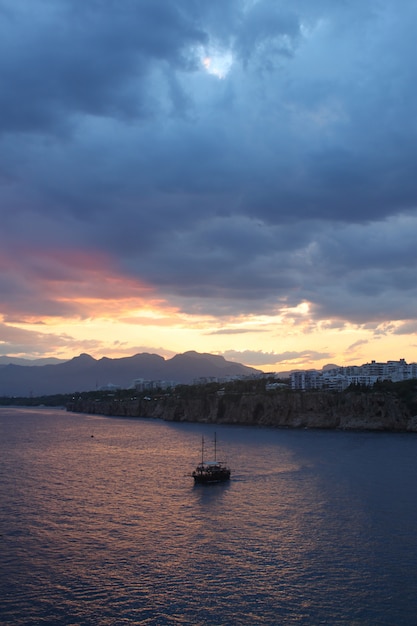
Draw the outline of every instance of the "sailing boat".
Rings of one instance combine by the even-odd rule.
[[[202,453],[201,461],[197,466],[194,472],[192,473],[195,483],[202,484],[206,484],[224,482],[230,480],[231,471],[225,462],[219,461],[217,459],[217,443],[216,432],[214,438],[214,461],[204,461],[204,437],[202,437]]]

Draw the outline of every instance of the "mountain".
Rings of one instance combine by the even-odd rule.
[[[17,365],[28,366],[37,366],[51,364],[55,364],[62,363],[66,361],[65,359],[51,358],[28,359],[15,357],[0,356],[0,367],[11,364]]]
[[[304,368],[298,368],[286,371],[281,371],[276,373],[277,377],[282,379],[289,378],[291,374],[296,372],[303,371],[306,369]],[[325,372],[326,371],[334,369],[336,369],[340,366],[333,364],[328,364],[324,366],[323,366],[321,371]],[[310,370],[315,368],[307,368],[310,369]],[[316,370],[319,371],[321,370]]]
[[[187,384],[200,377],[220,377],[253,375],[262,372],[253,368],[227,361],[220,356],[190,351],[167,360],[158,355],[145,353],[123,358],[113,359],[105,357],[97,360],[87,354],[82,354],[68,361],[56,364],[33,366],[10,364],[0,366],[0,396],[19,396],[24,397],[70,393],[93,390],[111,384],[125,388],[130,387],[135,379],[170,381]]]

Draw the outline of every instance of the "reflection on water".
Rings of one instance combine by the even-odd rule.
[[[417,540],[414,530],[417,507],[415,436],[378,435],[216,427],[221,449],[232,468],[232,481],[211,486],[195,485],[189,474],[200,459],[201,434],[213,437],[213,427],[196,424],[170,424],[153,420],[113,419],[48,410],[0,409],[0,475],[1,519],[0,622],[7,624],[59,623],[102,624],[136,623],[141,624],[415,624],[417,582],[409,575],[417,559]]]

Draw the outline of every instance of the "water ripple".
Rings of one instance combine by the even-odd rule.
[[[382,436],[348,433],[312,433],[219,427],[218,434],[235,469],[231,483],[208,488],[193,485],[187,475],[198,460],[201,433],[213,428],[200,425],[167,424],[153,420],[117,420],[68,414],[61,411],[0,410],[1,445],[0,466],[1,528],[0,623],[21,626],[36,624],[123,624],[229,626],[292,624],[374,625],[415,624],[417,584],[410,575],[417,558],[417,541],[414,530],[417,503],[415,437]]]

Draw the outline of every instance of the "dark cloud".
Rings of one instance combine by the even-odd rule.
[[[266,0],[262,0],[253,4],[246,13],[240,28],[237,32],[235,48],[246,67],[252,60],[262,70],[273,70],[276,62],[282,57],[292,56],[298,40],[301,36],[301,25],[298,17],[295,13],[285,10],[282,5],[272,3]]]
[[[359,340],[355,342],[348,347],[347,352],[355,351],[358,347],[369,344],[367,340]]]
[[[266,365],[274,365],[282,363],[291,363],[293,366],[300,362],[313,361],[311,362],[332,358],[333,354],[326,352],[319,352],[310,350],[298,351],[287,351],[282,353],[255,351],[246,350],[242,351],[228,350],[222,354],[226,359],[238,362],[243,362],[253,366]]]
[[[411,321],[407,321],[401,324],[394,330],[393,329],[394,334],[405,335],[416,335],[417,333],[417,323],[416,319]]]
[[[235,328],[226,328],[222,329],[219,329],[215,331],[212,331],[206,334],[213,335],[237,335],[251,333],[255,332],[258,333],[267,332],[267,329],[258,328],[254,329],[249,329],[241,328],[243,329]]]
[[[69,344],[75,341],[70,335],[47,334],[40,332],[29,331],[21,328],[6,324],[0,324],[0,355],[7,355],[11,353],[24,353],[30,358],[34,358],[50,351],[56,351],[58,352]],[[97,343],[93,341],[85,342],[83,347],[91,349]]]
[[[180,5],[148,0],[139,3],[128,0],[122,3],[87,1],[80,4],[62,0],[54,3],[38,0],[30,4],[3,2],[8,9],[2,23],[0,43],[0,75],[4,86],[0,101],[2,113],[0,130],[4,132],[53,131],[74,123],[74,117],[83,114],[130,119],[152,115],[152,97],[147,96],[149,74],[155,63],[165,62],[173,69],[189,70],[196,67],[197,61],[193,47],[206,41],[205,33],[199,30]]]
[[[0,204],[2,215],[0,243],[8,252],[5,267],[30,246],[26,261],[32,266],[44,248],[89,250],[108,255],[109,271],[124,271],[128,279],[151,284],[184,311],[223,315],[277,311],[309,300],[315,320],[335,318],[359,323],[415,319],[416,304],[417,164],[415,19],[417,11],[414,1],[406,0],[398,7],[386,1],[333,3],[329,0],[284,2],[272,0],[254,2],[173,0],[57,2],[2,0],[0,4]],[[24,262],[0,284],[10,309],[23,309],[32,300],[34,315],[41,308],[24,273]],[[44,301],[58,314],[71,305],[53,302],[53,293]]]

